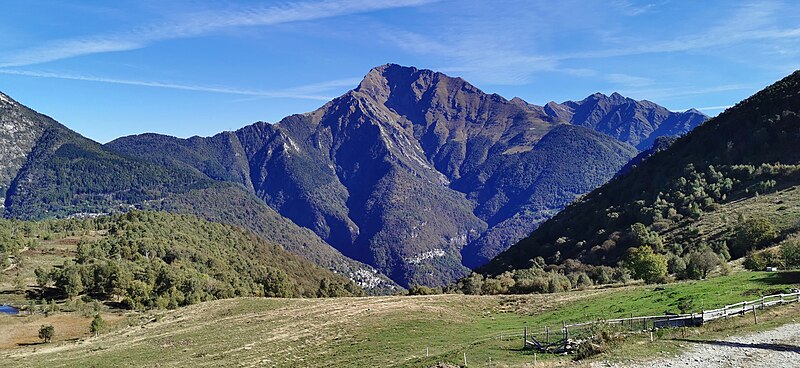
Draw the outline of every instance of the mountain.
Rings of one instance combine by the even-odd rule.
[[[650,143],[660,134],[683,134],[706,118],[695,111],[673,113],[653,103],[612,96],[594,95],[578,103],[568,102],[540,107],[517,98],[509,101],[496,94],[486,94],[462,79],[427,70],[390,64],[372,69],[357,87],[310,113],[289,116],[274,125],[262,122],[213,136],[184,139],[151,134],[124,137],[107,144],[105,149],[165,166],[194,170],[213,180],[240,185],[282,215],[313,232],[347,256],[373,266],[402,285],[441,285],[468,274],[470,267],[481,266],[579,196],[606,182],[639,152],[634,146]],[[560,115],[547,112],[558,107]]]
[[[481,269],[485,273],[498,274],[507,270],[528,268],[535,257],[543,257],[548,263],[560,263],[567,259],[579,260],[585,263],[614,265],[645,235],[647,242],[659,252],[680,256],[710,248],[725,257],[740,257],[753,248],[772,244],[800,230],[800,214],[795,210],[800,203],[800,151],[796,148],[800,142],[800,75],[798,71],[727,110],[648,158],[625,173],[587,195],[542,225],[528,237],[513,246]],[[763,233],[763,239],[755,241],[749,234]],[[753,223],[762,226],[752,231]]]
[[[682,113],[672,112],[650,101],[638,101],[624,97],[617,93],[607,96],[600,93],[595,93],[580,101],[567,101],[561,104],[550,102],[544,106],[544,112],[557,121],[562,121],[577,125],[588,127],[635,146],[640,150],[645,150],[651,147],[657,138],[663,136],[678,136],[691,130],[709,118],[693,108]]]
[[[0,94],[0,123],[3,129],[0,139],[4,142],[0,159],[7,164],[1,165],[5,217],[21,219],[38,219],[50,217],[89,216],[94,214],[127,211],[132,208],[163,210],[196,215],[209,219],[248,228],[268,241],[283,245],[288,250],[336,272],[350,277],[371,292],[386,292],[395,289],[397,285],[372,268],[344,256],[310,231],[301,228],[266,205],[245,187],[234,182],[219,181],[192,168],[164,165],[114,152],[97,143],[83,137],[51,119],[25,107],[4,94]]]

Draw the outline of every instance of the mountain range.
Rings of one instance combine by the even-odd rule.
[[[593,265],[615,265],[624,260],[629,248],[647,245],[673,259],[710,249],[725,259],[738,258],[796,235],[800,230],[800,214],[797,210],[800,200],[800,152],[797,148],[800,135],[800,70],[726,110],[685,136],[672,140],[660,139],[661,144],[646,152],[628,166],[614,179],[573,203],[522,240],[481,268],[485,274],[496,275],[510,270],[529,269],[538,257],[550,264],[563,264],[567,260]]]
[[[466,275],[470,268],[482,266],[577,198],[608,181],[634,157],[651,148],[659,137],[683,135],[708,118],[694,109],[677,114],[648,101],[638,101],[618,95],[594,94],[580,101],[534,105],[517,98],[509,100],[495,94],[487,94],[463,80],[432,71],[390,64],[372,69],[357,87],[312,112],[287,117],[274,124],[259,122],[236,131],[186,139],[154,134],[123,137],[101,146],[0,93],[0,191],[5,197],[5,217],[32,219],[124,211],[133,208],[173,211],[245,227],[293,252],[357,281],[362,287],[378,292],[416,284],[441,285]]]

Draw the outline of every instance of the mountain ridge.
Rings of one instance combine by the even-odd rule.
[[[736,232],[750,220],[766,219],[781,237],[800,230],[800,218],[783,203],[795,202],[794,192],[800,184],[800,154],[796,149],[800,133],[800,71],[796,71],[741,102],[660,150],[628,171],[588,194],[542,225],[528,237],[520,241],[483,267],[480,271],[494,275],[508,270],[529,268],[531,259],[541,257],[555,264],[567,258],[593,264],[613,264],[623,258],[631,242],[635,224],[652,236],[663,238],[665,250],[659,249],[658,242],[653,246],[657,252],[674,252],[678,257],[708,247],[723,255],[741,257],[761,244],[742,243]],[[759,199],[759,195],[771,198],[767,201]]]
[[[162,138],[169,143],[164,152],[149,149],[154,136],[126,136],[105,145],[112,150],[162,162],[167,157],[180,165],[188,165],[217,180],[234,181],[245,186],[281,214],[316,233],[346,255],[373,265],[407,286],[415,283],[437,285],[467,274],[467,267],[479,266],[577,197],[609,179],[638,152],[628,143],[593,127],[556,120],[542,108],[523,101],[485,93],[465,80],[429,70],[387,64],[372,69],[356,87],[312,112],[288,116],[275,124],[261,122],[210,137],[185,139]],[[547,158],[567,159],[573,154],[557,143],[535,146],[555,130],[564,144],[583,147],[583,160],[577,160],[569,167],[547,166]],[[224,135],[232,144],[211,155],[202,151]],[[634,130],[647,140],[667,118]],[[580,184],[563,191],[557,188],[567,177]],[[221,162],[237,155],[248,159],[229,166]],[[658,106],[658,117],[679,116]],[[529,167],[532,173],[522,175],[518,167]],[[617,94],[610,98],[632,104]],[[517,164],[503,166],[510,157]],[[692,124],[672,129],[690,129]],[[696,116],[685,121],[699,122]]]

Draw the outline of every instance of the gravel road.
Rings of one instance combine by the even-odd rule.
[[[691,343],[693,346],[686,352],[676,357],[659,359],[642,363],[635,363],[628,365],[614,365],[598,364],[597,367],[608,366],[616,367],[637,368],[683,367],[696,368],[762,367],[766,368],[781,367],[800,367],[800,324],[789,324],[775,329],[749,335],[731,337],[719,340]]]

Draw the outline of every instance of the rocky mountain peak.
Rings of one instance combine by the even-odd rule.
[[[9,96],[1,92],[0,93],[0,105],[14,105],[15,103],[15,101],[9,97]]]

